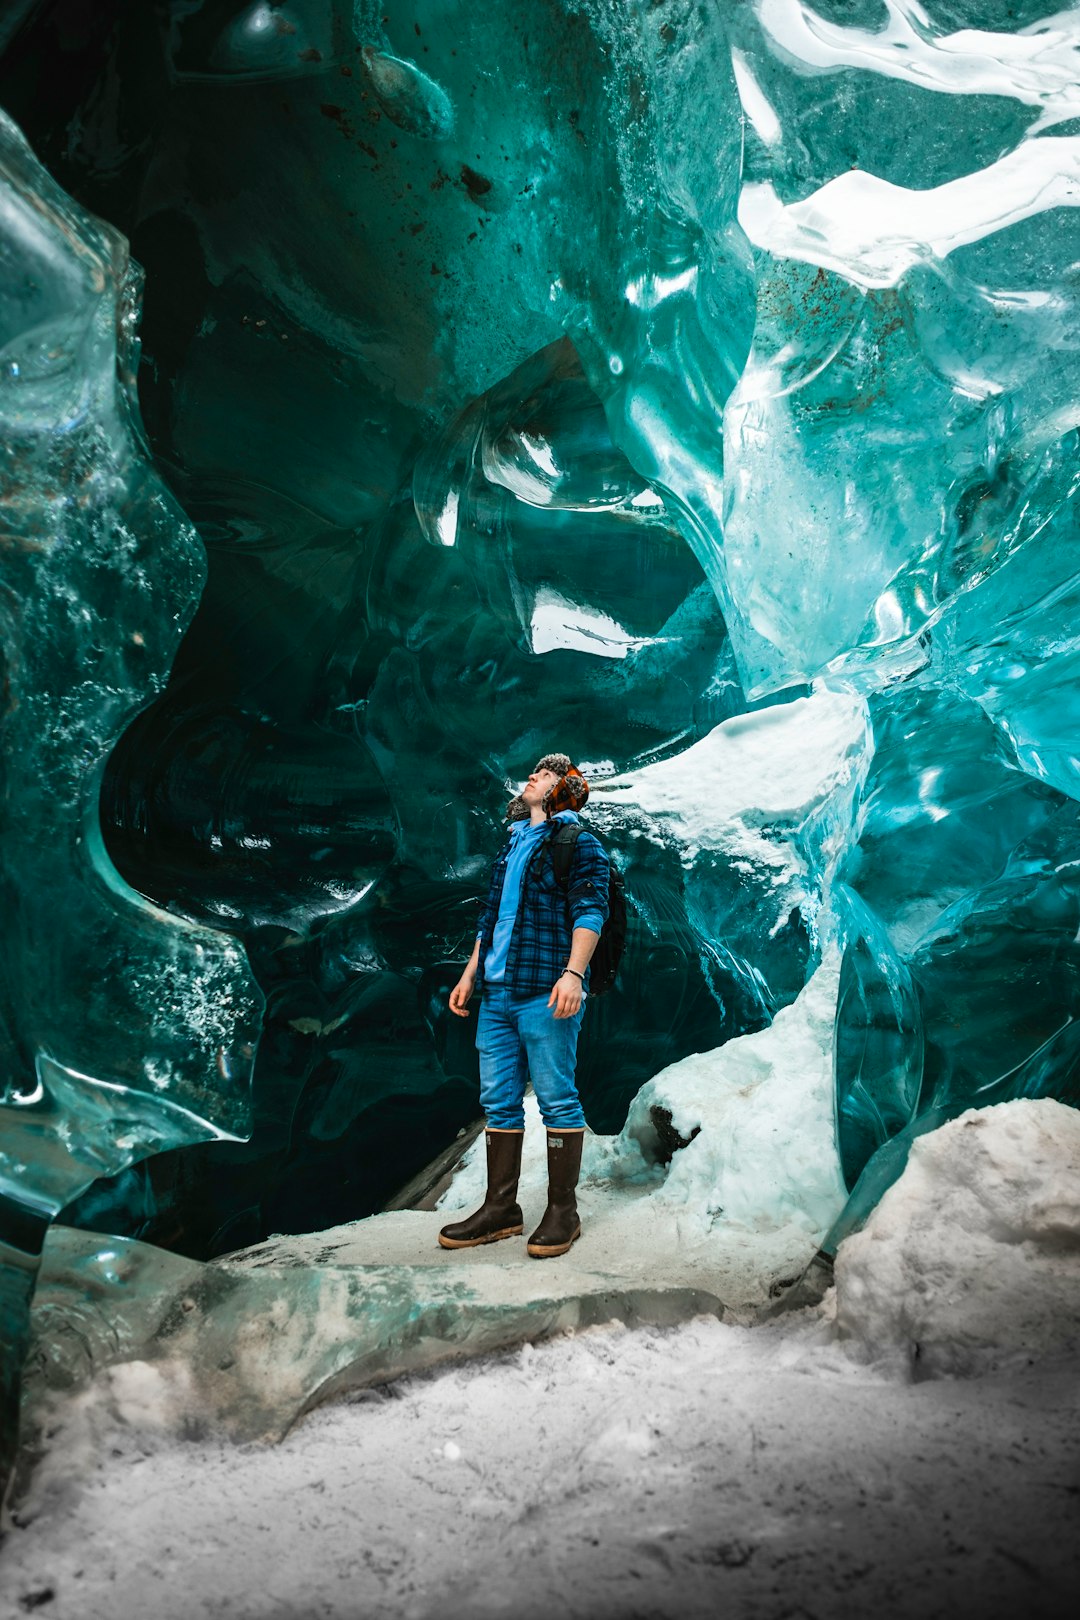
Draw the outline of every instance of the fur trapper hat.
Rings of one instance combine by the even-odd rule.
[[[534,768],[534,774],[546,769],[558,775],[559,780],[542,801],[542,807],[549,819],[562,810],[579,810],[588,799],[589,791],[587,782],[565,754],[552,753],[542,757]],[[529,818],[530,809],[519,796],[511,800],[507,810],[508,819],[512,821]]]

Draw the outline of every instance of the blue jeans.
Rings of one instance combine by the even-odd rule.
[[[489,1127],[506,1130],[524,1129],[523,1099],[527,1081],[531,1078],[545,1125],[552,1130],[583,1128],[585,1121],[575,1083],[576,1047],[586,1001],[572,1018],[557,1019],[547,1005],[548,995],[516,996],[500,984],[485,986],[479,1016],[476,1043],[480,1058],[481,1102]]]

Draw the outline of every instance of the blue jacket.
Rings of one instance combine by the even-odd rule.
[[[567,888],[559,884],[555,876],[549,845],[553,826],[534,852],[524,873],[517,919],[508,951],[504,983],[507,988],[519,995],[548,994],[564,970],[569,959],[573,930],[581,918],[608,917],[609,859],[603,847],[594,835],[584,828],[576,841]],[[494,863],[487,897],[477,928],[480,944],[476,989],[482,989],[485,959],[490,948],[498,914],[511,842],[509,836]]]

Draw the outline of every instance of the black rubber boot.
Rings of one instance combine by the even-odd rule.
[[[548,1185],[548,1205],[540,1225],[528,1241],[527,1251],[530,1256],[538,1258],[552,1257],[565,1253],[582,1233],[576,1205],[576,1190],[579,1178],[584,1129],[565,1131],[547,1129]]]
[[[440,1231],[438,1241],[441,1247],[452,1249],[476,1246],[523,1234],[523,1214],[516,1201],[524,1134],[523,1130],[504,1130],[488,1128],[486,1132],[487,1172],[487,1193],[482,1207],[465,1220],[449,1224]]]

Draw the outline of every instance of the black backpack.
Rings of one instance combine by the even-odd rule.
[[[604,994],[614,986],[625,945],[627,930],[627,909],[623,876],[614,863],[609,860],[608,917],[604,924],[590,964],[590,995]],[[581,823],[559,823],[549,840],[554,875],[561,887],[568,892],[570,873],[577,839],[584,830]]]

